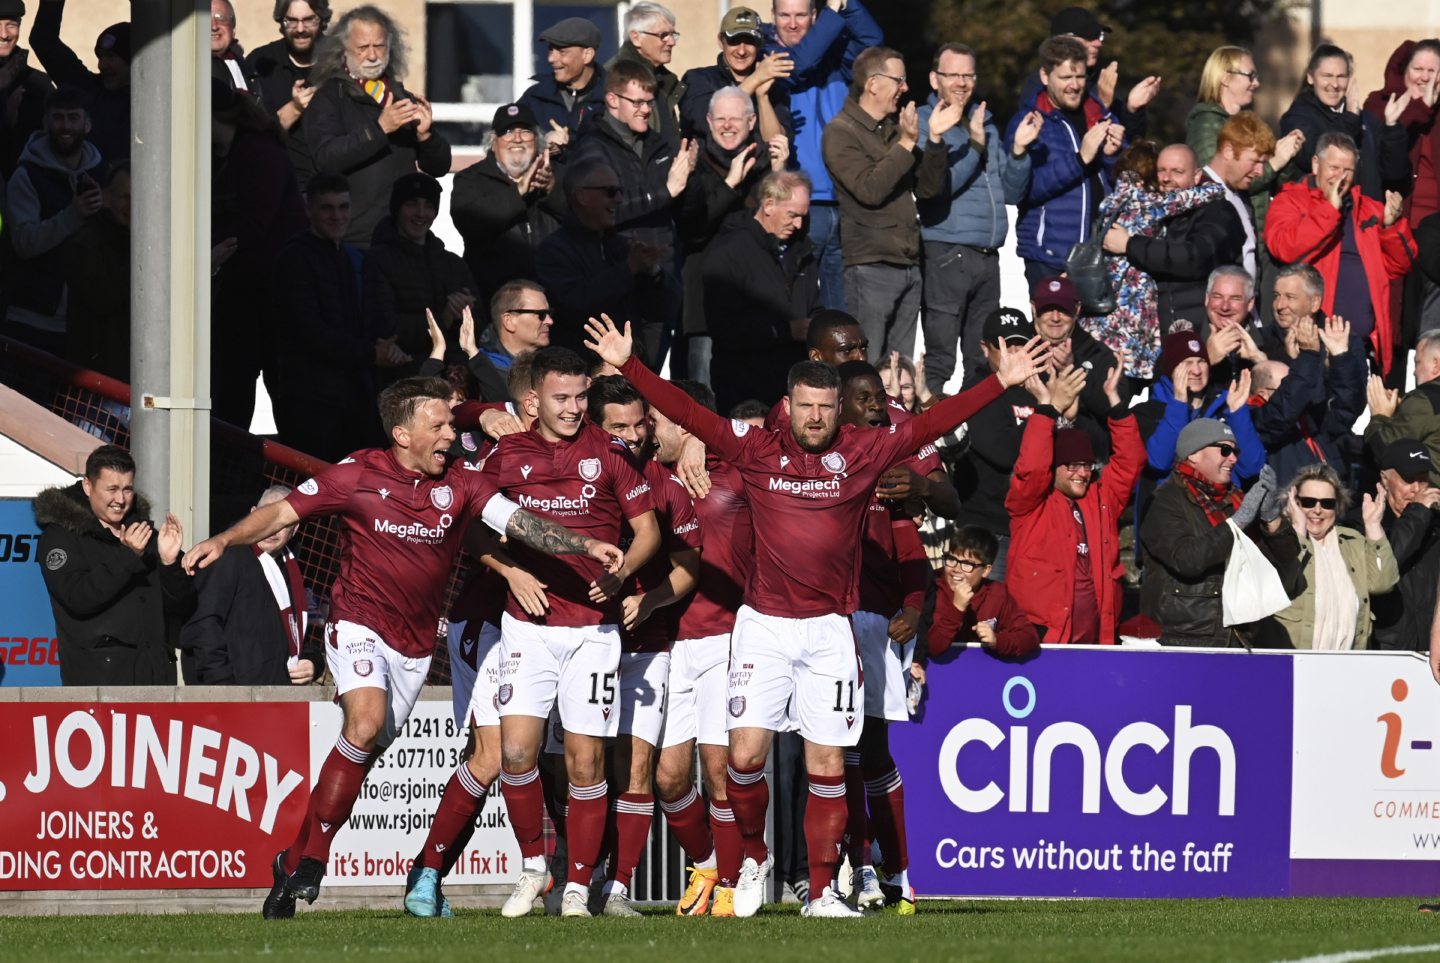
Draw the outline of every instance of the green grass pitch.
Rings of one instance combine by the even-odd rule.
[[[1369,959],[1440,960],[1440,914],[1419,914],[1413,900],[1295,899],[1273,900],[922,902],[918,916],[843,920],[803,920],[791,908],[770,907],[754,919],[682,919],[658,910],[639,920],[501,919],[495,911],[463,910],[452,920],[407,918],[401,911],[301,912],[290,922],[266,922],[254,916],[203,914],[160,916],[0,918],[0,960],[30,963],[191,960],[335,961],[534,963],[648,963],[671,960],[716,963],[764,961],[894,963],[964,961],[1277,961],[1335,954],[1335,961]]]

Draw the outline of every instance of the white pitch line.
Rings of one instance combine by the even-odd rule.
[[[1337,953],[1316,955],[1294,960],[1282,961],[1280,963],[1351,963],[1391,956],[1413,955],[1440,951],[1440,943],[1435,944],[1385,947],[1373,949],[1355,950]]]

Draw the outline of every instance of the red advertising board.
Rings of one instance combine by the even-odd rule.
[[[0,890],[269,887],[271,879],[269,860],[294,837],[308,800],[310,706],[299,703],[0,703],[0,732],[6,733],[7,750],[0,754]]]

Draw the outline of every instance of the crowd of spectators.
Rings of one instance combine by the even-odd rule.
[[[281,441],[330,461],[380,440],[374,397],[398,377],[442,371],[466,400],[512,402],[507,373],[526,352],[552,344],[583,350],[585,321],[603,314],[631,321],[645,362],[712,387],[723,414],[759,418],[782,398],[790,365],[805,358],[876,365],[899,412],[914,412],[995,372],[1006,351],[1037,338],[1048,350],[1047,371],[1006,393],[941,444],[951,511],[917,507],[951,638],[995,636],[994,624],[963,617],[966,604],[1020,614],[1043,642],[1111,642],[1136,636],[1173,644],[1428,648],[1440,547],[1440,169],[1436,163],[1440,39],[1405,42],[1386,65],[1384,87],[1362,99],[1351,54],[1324,43],[1308,59],[1301,88],[1275,128],[1251,110],[1262,80],[1249,50],[1224,45],[1207,59],[1181,143],[1147,139],[1159,77],[1135,77],[1127,90],[1102,51],[1109,28],[1081,7],[1056,14],[1011,118],[994,116],[971,47],[946,41],[916,87],[862,0],[775,0],[768,14],[740,5],[695,30],[718,45],[714,64],[677,74],[670,65],[683,25],[658,2],[629,6],[618,53],[602,64],[600,30],[578,16],[541,31],[548,67],[523,96],[495,112],[480,161],[455,171],[447,207],[464,246],[450,251],[433,229],[455,159],[426,98],[406,87],[406,39],[384,8],[365,4],[335,16],[327,0],[276,0],[277,39],[248,53],[239,46],[232,3],[212,0],[213,185],[213,413],[248,425],[256,376],[265,376]],[[123,381],[129,372],[129,24],[112,25],[95,40],[95,71],[58,39],[64,0],[0,0],[0,174],[4,179],[3,332]],[[1286,607],[1222,599],[1225,573],[1248,543],[1274,568],[1288,595]],[[1013,222],[1030,304],[1001,305],[1001,261]],[[1104,276],[1077,277],[1071,261],[1097,248]],[[906,498],[933,482],[893,478]]]

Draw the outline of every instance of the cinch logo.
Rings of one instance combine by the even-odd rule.
[[[1402,741],[1402,730],[1403,720],[1399,713],[1394,711],[1381,714],[1376,721],[1383,724],[1385,732],[1380,758],[1380,769],[1383,776],[1388,779],[1397,779],[1406,774],[1406,769],[1400,767],[1398,756]],[[1391,685],[1391,695],[1396,703],[1404,702],[1408,695],[1408,684],[1402,679],[1395,679]],[[1414,740],[1409,743],[1409,748],[1421,751],[1432,749],[1432,742],[1428,740]]]
[[[1218,816],[1235,815],[1236,761],[1233,743],[1223,730],[1213,725],[1192,725],[1192,705],[1176,705],[1171,733],[1150,722],[1135,722],[1122,727],[1103,750],[1094,734],[1085,725],[1069,721],[1055,722],[1038,731],[1032,752],[1030,726],[1014,725],[1007,732],[985,718],[968,718],[953,726],[939,750],[938,773],[943,790],[956,807],[967,812],[986,812],[1008,798],[1009,812],[1050,812],[1052,757],[1061,745],[1076,748],[1082,757],[1082,813],[1099,813],[1102,781],[1112,803],[1130,815],[1151,815],[1169,803],[1173,815],[1189,815],[1191,760],[1199,749],[1212,750],[1219,765]],[[992,781],[979,788],[968,786],[959,767],[960,752],[968,743],[981,742],[993,751],[1009,738],[1009,791]],[[1141,790],[1126,783],[1124,765],[1127,754],[1141,746],[1157,754],[1173,743],[1173,761],[1169,794],[1159,784]],[[1032,714],[1038,698],[1030,680],[1018,675],[1008,680],[1002,691],[1002,702],[1008,715],[1018,722]],[[1023,703],[1017,704],[1016,690],[1024,690]]]

